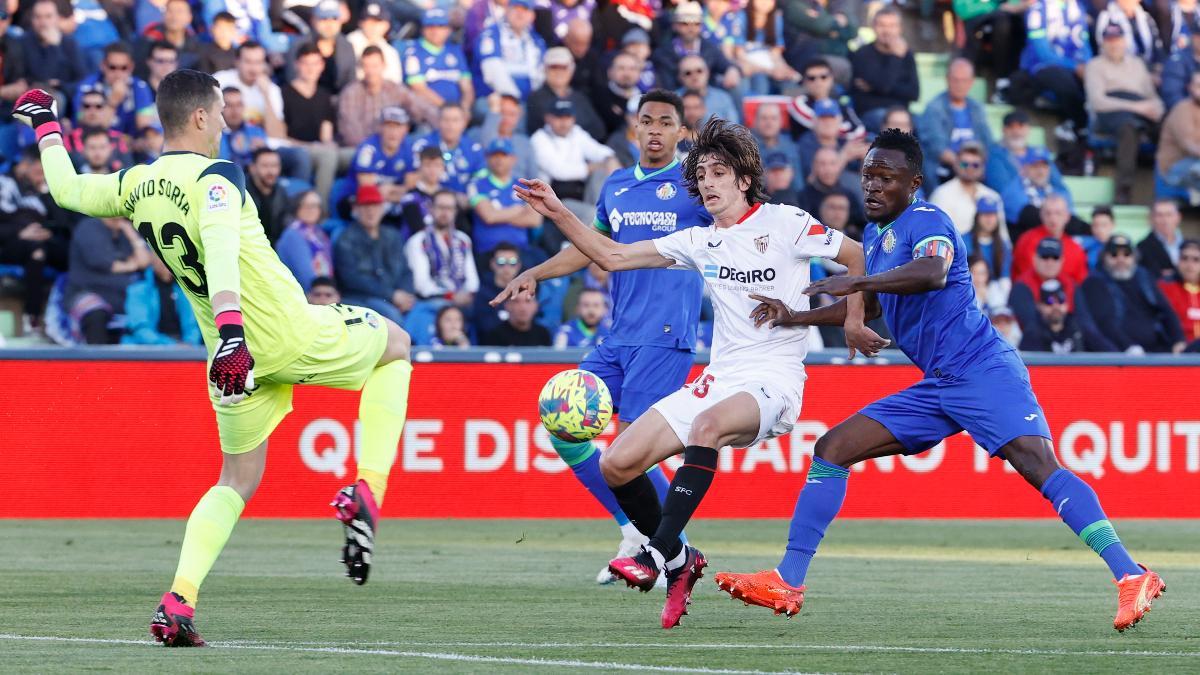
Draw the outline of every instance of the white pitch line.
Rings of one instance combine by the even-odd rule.
[[[1027,649],[897,646],[893,645],[727,644],[672,642],[644,643],[524,642],[510,641],[475,642],[465,641],[422,642],[416,641],[343,642],[300,641],[223,641],[210,643],[214,647],[237,649],[252,649],[392,655],[452,660],[473,660],[511,662],[521,665],[569,665],[584,667],[699,673],[761,673],[766,671],[731,670],[591,662],[563,662],[539,659],[514,659],[457,654],[442,655],[438,653],[399,651],[387,647],[424,648],[434,647],[475,648],[577,649],[584,648],[615,649],[643,648],[783,650],[851,651],[857,652],[1004,655],[1035,656],[1084,656],[1107,657],[1111,656],[1200,658],[1200,652],[1185,651]],[[109,644],[152,645],[149,641],[113,639],[77,638],[0,634],[0,640],[57,641]]]
[[[483,642],[461,641],[427,642],[401,641],[335,643],[343,646],[350,645],[362,648],[373,647],[407,647],[412,648],[435,647],[476,648],[578,649],[583,648],[617,649],[648,648],[714,649],[719,650],[739,649],[754,650],[798,650],[915,653],[930,653],[1045,656],[1116,656],[1200,658],[1200,652],[1187,651],[1103,650],[1027,649],[893,646],[889,645],[816,645],[799,643],[790,645],[776,644],[723,644],[701,643],[587,643],[565,642],[513,642],[501,641]],[[247,646],[255,644],[282,645],[332,645],[327,641],[294,641],[259,643],[252,641],[233,641],[219,644]]]
[[[691,673],[707,675],[774,675],[781,672],[790,675],[796,671],[764,671],[681,667],[617,662],[603,662],[561,659],[522,658],[486,656],[452,653],[411,651],[387,649],[368,649],[332,646],[320,647],[303,647],[284,644],[215,642],[210,644],[213,648],[311,653],[327,653],[349,655],[368,655],[431,659],[431,660],[547,667],[558,667],[677,673]],[[0,640],[127,645],[147,647],[158,647],[156,643],[144,640],[85,638],[0,634]]]

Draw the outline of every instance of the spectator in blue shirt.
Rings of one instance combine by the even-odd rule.
[[[317,192],[310,190],[299,195],[293,202],[293,219],[274,245],[281,261],[293,274],[306,292],[311,288],[314,278],[333,276],[333,255],[331,240],[322,227],[325,217],[322,198]]]
[[[1200,26],[1193,25],[1189,41],[1190,47],[1178,48],[1166,61],[1162,69],[1160,92],[1167,110],[1171,110],[1179,101],[1189,98],[1188,87],[1193,73],[1197,71],[1200,60]]]
[[[964,58],[957,58],[951,62],[947,72],[947,90],[930,101],[917,123],[922,147],[925,157],[925,188],[930,191],[940,183],[953,177],[959,147],[966,141],[975,141],[987,148],[992,142],[983,103],[967,97],[976,75],[973,64]]]
[[[380,119],[379,132],[368,137],[356,150],[350,171],[358,186],[375,185],[379,187],[388,205],[385,220],[389,225],[402,226],[401,219],[402,208],[400,202],[415,180],[412,174],[416,161],[412,151],[412,144],[408,137],[410,122],[407,112],[399,106],[383,108]]]
[[[1090,234],[1073,237],[1082,248],[1087,256],[1088,270],[1096,270],[1100,262],[1100,256],[1109,239],[1115,231],[1115,220],[1112,208],[1106,205],[1095,206],[1092,213]]]
[[[437,147],[442,151],[446,166],[446,175],[445,186],[457,192],[467,192],[467,187],[479,172],[483,170],[483,155],[481,145],[464,137],[468,119],[466,111],[458,105],[448,103],[443,105],[439,112],[437,130],[414,140],[412,146],[412,156],[416,157],[427,145]]]
[[[517,95],[522,101],[545,82],[542,60],[546,47],[543,39],[532,30],[534,15],[531,0],[509,0],[504,19],[485,29],[481,35],[475,52],[476,66],[476,80],[481,98],[495,91]]]
[[[560,349],[571,347],[593,347],[609,333],[607,316],[609,308],[604,294],[598,289],[585,288],[579,293],[575,312],[576,316],[561,325],[554,338],[554,347]]]
[[[1001,138],[988,147],[984,181],[986,185],[1000,194],[1021,174],[1022,161],[1034,147],[1029,145],[1030,118],[1023,110],[1014,110],[1003,117]],[[1056,165],[1051,162],[1051,183],[1060,191],[1067,191],[1060,172]],[[1038,150],[1045,151],[1045,146],[1035,146]]]
[[[1022,173],[1013,180],[1001,193],[1001,200],[1004,205],[1006,222],[1008,226],[1011,241],[1016,241],[1027,231],[1041,224],[1040,208],[1046,197],[1052,194],[1061,194],[1068,203],[1068,211],[1073,213],[1073,202],[1069,191],[1055,186],[1051,181],[1051,167],[1053,163],[1048,152],[1041,147],[1031,147],[1022,160]]]
[[[542,217],[516,197],[513,188],[515,181],[512,171],[515,161],[511,143],[504,139],[496,139],[487,147],[487,171],[472,184],[469,193],[469,201],[473,216],[474,225],[472,235],[476,256],[481,258],[480,267],[485,266],[493,249],[502,242],[516,246],[524,255],[529,247],[529,231],[542,225]]]
[[[661,87],[675,90],[682,85],[677,76],[680,62],[685,56],[696,55],[703,59],[709,73],[718,78],[721,86],[732,91],[741,85],[741,73],[716,42],[702,37],[702,27],[703,11],[699,3],[688,0],[677,5],[672,15],[673,36],[666,40],[662,40],[651,56]]]
[[[263,44],[270,53],[281,54],[287,51],[288,44],[287,35],[273,31],[268,11],[270,0],[202,0],[202,15],[205,25],[211,26],[216,15],[226,11],[234,17],[239,36],[237,42],[252,40]]]
[[[678,63],[678,80],[684,85],[679,89],[678,94],[690,90],[695,91],[704,97],[707,111],[711,115],[734,122],[741,122],[741,114],[733,97],[725,90],[711,86],[710,75],[706,62],[698,55],[689,55],[682,58]]]
[[[222,136],[220,157],[245,167],[250,163],[254,151],[267,145],[267,135],[263,129],[245,120],[243,96],[239,88],[227,87],[223,90],[224,102],[223,116],[226,126]]]
[[[1089,35],[1087,11],[1079,0],[1035,0],[1026,15],[1026,44],[1021,54],[1019,71],[1013,73],[1008,95],[1010,102],[1020,105],[1032,105],[1037,97],[1045,93],[1052,94],[1060,115],[1068,120],[1062,128],[1063,134],[1068,137],[1085,129],[1088,121],[1083,82],[1084,67],[1093,55]]]
[[[120,338],[120,343],[127,345],[173,345],[177,344],[202,345],[200,331],[186,295],[176,282],[171,271],[158,257],[151,255],[151,268],[144,271],[141,277],[128,286],[126,294],[124,333]]]
[[[405,83],[415,95],[438,107],[446,103],[458,104],[469,110],[474,105],[475,93],[471,73],[461,47],[448,41],[451,33],[447,11],[435,8],[424,13],[420,39],[410,42],[401,57]]]
[[[90,75],[80,81],[74,101],[77,110],[83,92],[102,91],[116,111],[114,128],[130,136],[135,135],[138,129],[148,126],[155,121],[154,94],[147,83],[132,74],[134,63],[131,49],[126,43],[116,42],[105,47],[100,72]]]

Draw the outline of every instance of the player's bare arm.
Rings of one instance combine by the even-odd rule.
[[[592,261],[572,244],[542,263],[522,272],[509,283],[489,304],[495,307],[514,297],[532,297],[536,293],[537,285],[540,281],[570,275],[584,268]]]
[[[867,276],[850,276],[828,277],[809,286],[805,293],[811,296],[820,293],[826,293],[835,296],[844,296],[858,292],[890,293],[900,295],[918,294],[942,289],[945,285],[950,265],[949,259],[939,256],[929,256],[916,259],[900,267],[879,274]]]
[[[675,261],[662,256],[653,242],[648,239],[631,244],[623,244],[616,242],[582,223],[571,211],[564,206],[547,183],[536,179],[520,179],[520,185],[513,186],[515,193],[536,211],[552,221],[580,251],[606,271],[670,267]]]
[[[844,298],[830,305],[809,310],[793,310],[780,300],[752,293],[751,298],[760,302],[751,313],[751,317],[757,327],[769,322],[772,327],[835,326],[844,326],[846,319],[846,302]],[[870,292],[863,292],[866,320],[874,320],[881,315],[882,309],[875,294]]]
[[[848,358],[853,359],[857,351],[869,357],[874,355],[889,343],[865,325],[865,305],[862,293],[854,293],[846,297],[845,313],[846,317],[843,326],[848,348]],[[847,268],[847,275],[862,276],[865,272],[865,258],[861,244],[844,236],[838,254],[834,260]]]

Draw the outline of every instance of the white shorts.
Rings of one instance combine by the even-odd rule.
[[[789,433],[799,415],[802,387],[785,390],[769,382],[758,381],[728,381],[735,378],[713,376],[705,371],[693,382],[651,406],[663,416],[682,444],[686,446],[694,419],[702,412],[737,393],[744,392],[754,397],[759,407],[759,428],[756,437],[748,446]]]

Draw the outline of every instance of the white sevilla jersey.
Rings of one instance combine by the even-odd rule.
[[[748,296],[752,293],[780,300],[794,310],[809,310],[809,298],[802,292],[810,283],[810,258],[835,258],[840,250],[844,234],[822,225],[808,213],[794,206],[758,203],[732,227],[689,227],[653,241],[661,255],[676,262],[674,268],[699,270],[709,288],[715,312],[715,322],[711,361],[705,372],[728,379],[775,382],[785,385],[785,391],[800,391],[805,378],[803,360],[807,353],[808,327],[756,327],[749,315],[759,303]]]

